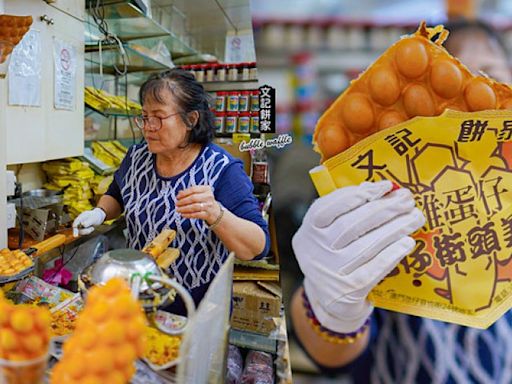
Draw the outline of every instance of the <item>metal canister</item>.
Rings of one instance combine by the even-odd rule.
[[[238,113],[236,112],[230,112],[226,114],[224,129],[224,133],[235,133],[237,129],[238,117]]]
[[[239,114],[238,121],[238,132],[241,133],[249,133],[250,129],[250,113],[248,112],[243,112]]]

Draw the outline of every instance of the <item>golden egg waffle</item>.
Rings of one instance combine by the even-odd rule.
[[[11,44],[0,44],[0,63],[3,63],[14,48],[28,31],[33,21],[31,16],[0,15],[0,42],[7,42]]]
[[[127,284],[121,278],[115,278],[108,281],[105,285],[92,287],[88,292],[86,304],[84,309],[77,318],[75,331],[64,344],[62,359],[54,366],[50,384],[75,384],[98,383],[121,384],[128,383],[136,370],[134,363],[138,358],[143,356],[146,348],[145,343],[146,320],[140,304],[133,297]]]
[[[427,28],[423,22],[413,35],[404,37],[390,47],[339,96],[318,121],[314,135],[315,150],[322,154],[322,162],[345,150],[359,141],[377,131],[390,127],[417,116],[438,116],[446,109],[470,112],[492,109],[512,109],[512,88],[487,77],[474,75],[457,59],[449,54],[442,46],[449,33],[441,26]],[[437,35],[436,41],[430,40]]]
[[[12,281],[18,280],[24,277],[33,271],[34,267],[34,263],[31,257],[27,255],[22,251],[18,250],[11,251],[6,248],[1,250],[0,251],[0,284],[3,284]]]
[[[35,307],[28,305],[15,305],[3,299],[0,299],[0,359],[4,361],[0,365],[0,382],[7,384],[41,383],[46,369],[46,356],[48,352],[50,340],[50,315],[48,309]],[[25,365],[16,365],[21,363]]]

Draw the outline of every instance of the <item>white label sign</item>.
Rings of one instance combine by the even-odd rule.
[[[54,105],[56,109],[62,109],[71,111],[75,109],[76,81],[76,69],[77,65],[76,54],[76,48],[70,44],[61,40],[55,39],[54,42],[54,54],[55,74],[54,78],[55,82],[54,86],[55,92]]]
[[[225,56],[225,62],[229,63],[246,62],[252,62],[256,61],[254,43],[252,31],[246,34],[230,35],[226,35]]]

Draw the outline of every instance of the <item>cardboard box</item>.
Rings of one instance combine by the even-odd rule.
[[[264,335],[268,335],[275,330],[279,323],[274,320],[280,318],[281,307],[282,303],[281,290],[278,284],[265,282],[243,281],[238,281],[233,283],[233,311],[231,321],[231,325],[233,329],[253,332]]]

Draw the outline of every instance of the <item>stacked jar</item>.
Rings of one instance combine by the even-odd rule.
[[[245,90],[243,91],[220,91],[215,93],[215,105],[214,109],[215,117],[216,133],[232,134],[237,132],[240,133],[259,133],[259,90]]]
[[[250,133],[260,133],[259,126],[259,90],[250,90],[249,100],[250,120]]]
[[[236,132],[238,125],[238,119],[240,99],[240,91],[231,91],[227,93],[227,98],[226,109],[227,113],[226,118],[225,133],[231,134]]]
[[[217,63],[184,65],[180,68],[188,71],[193,74],[198,82],[215,82],[213,81],[221,82],[228,81],[232,82],[243,81],[252,81],[257,80],[257,70],[255,62],[245,62],[241,63],[235,63],[223,64]]]

